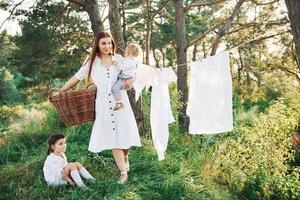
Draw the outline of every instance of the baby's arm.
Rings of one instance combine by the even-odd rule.
[[[118,68],[120,70],[124,71],[129,70],[136,67],[136,62],[134,57],[128,58],[126,58],[119,56],[114,60],[113,59],[113,64],[115,64]]]

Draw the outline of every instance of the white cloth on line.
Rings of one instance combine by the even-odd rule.
[[[135,118],[127,94],[125,90],[121,90],[122,97],[122,101],[125,106],[121,109],[116,111],[112,110],[115,105],[115,100],[112,94],[111,89],[117,78],[120,71],[116,66],[112,65],[109,67],[102,66],[100,58],[96,55],[91,72],[91,78],[97,89],[95,104],[95,120],[93,126],[88,149],[90,151],[96,153],[100,152],[104,150],[117,148],[122,149],[127,149],[133,146],[141,146],[140,138]],[[89,61],[84,63],[75,76],[77,79],[82,80],[87,76],[89,65]],[[122,60],[121,55],[116,54],[111,58],[114,60]]]
[[[158,155],[158,160],[164,160],[165,158],[164,154],[167,148],[169,133],[168,125],[175,121],[172,112],[170,103],[170,99],[168,85],[172,82],[176,81],[177,77],[174,71],[170,67],[168,68],[157,69],[156,74],[157,78],[155,83],[152,86],[151,100],[150,119],[152,138],[155,149]]]
[[[135,80],[133,84],[133,88],[135,89],[135,100],[137,101],[143,89],[146,87],[146,89],[147,89],[156,82],[157,76],[155,68],[144,64],[138,64],[137,67],[135,76]]]
[[[50,153],[47,157],[46,159],[43,167],[44,177],[46,181],[49,185],[66,185],[67,183],[64,179],[63,181],[62,172],[64,167],[68,164],[67,159],[67,158],[64,153],[62,153],[62,157],[58,156],[53,153]]]
[[[191,67],[191,76],[187,109],[186,113],[190,117],[189,134],[213,134],[227,132],[233,130],[232,97],[232,81],[230,71],[229,52],[225,51],[214,56],[208,57],[208,58],[192,62]]]

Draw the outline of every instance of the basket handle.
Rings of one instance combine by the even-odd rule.
[[[59,92],[61,94],[65,93],[63,92],[59,89],[55,88],[53,88],[49,90],[48,93],[49,97],[54,95],[52,94],[55,92]]]
[[[86,89],[87,89],[91,86],[95,84],[92,82],[91,82],[86,85]]]
[[[55,92],[59,92],[62,96],[64,93],[66,93],[57,88],[53,88],[49,90],[48,93],[49,96],[53,96],[54,91]],[[90,83],[86,85],[86,88],[87,90],[90,86],[94,85],[92,81],[91,83]]]

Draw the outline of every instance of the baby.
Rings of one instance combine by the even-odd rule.
[[[72,162],[68,163],[66,155],[64,154],[66,150],[66,139],[64,135],[60,134],[52,134],[48,140],[49,149],[47,153],[48,155],[45,161],[43,169],[46,182],[50,185],[65,185],[68,183],[72,185],[76,185],[85,190],[88,189],[86,185],[82,181],[81,177],[88,180],[95,181],[95,179],[80,163],[76,162]]]
[[[136,69],[138,62],[138,57],[141,53],[141,49],[139,45],[135,43],[131,43],[126,47],[125,52],[125,56],[122,60],[114,61],[113,60],[113,64],[121,71],[116,82],[113,84],[112,88],[112,92],[114,96],[116,103],[115,107],[114,108],[115,111],[123,107],[121,91],[123,86],[124,86],[125,81],[134,77]]]

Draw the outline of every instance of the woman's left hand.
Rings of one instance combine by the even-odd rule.
[[[122,88],[122,89],[126,90],[130,90],[132,88],[133,82],[134,81],[132,77],[131,79],[129,79],[125,80],[125,82]]]

